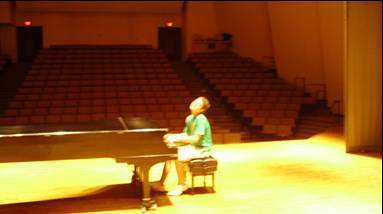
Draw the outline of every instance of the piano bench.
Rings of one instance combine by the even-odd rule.
[[[209,157],[198,158],[194,158],[188,161],[189,172],[191,173],[192,179],[192,183],[191,190],[193,195],[194,193],[194,177],[197,176],[204,176],[204,186],[206,189],[206,176],[211,176],[212,180],[212,187],[214,191],[215,181],[215,172],[217,169],[217,164],[218,164],[217,160],[213,157],[211,156],[207,156]]]

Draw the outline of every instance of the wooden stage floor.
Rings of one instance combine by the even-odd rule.
[[[364,214],[382,214],[382,163],[381,154],[346,154],[343,137],[338,131],[332,130],[304,140],[246,143],[215,145],[214,156],[219,160],[215,192],[210,188],[197,188],[194,195],[188,190],[183,196],[169,197],[163,194],[153,194],[159,206],[156,211],[148,211],[148,213],[207,213],[211,214],[215,213],[306,214],[327,214],[331,213]],[[132,167],[128,168],[125,164],[117,163],[110,159],[90,159],[84,160],[14,163],[0,163],[0,213],[41,213],[139,213],[140,200],[134,195],[134,191],[129,185]],[[150,180],[154,181],[159,179],[162,163],[152,167]],[[166,187],[170,189],[177,183],[174,170],[166,182]],[[203,177],[196,177],[197,186],[203,186]],[[206,183],[210,187],[210,176]]]

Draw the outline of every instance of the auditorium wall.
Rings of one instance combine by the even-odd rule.
[[[16,29],[14,23],[14,15],[13,8],[10,2],[11,1],[1,1],[0,4],[0,55],[5,57],[15,62],[17,60],[16,51]]]
[[[268,11],[266,2],[261,1],[257,2],[241,1],[225,1],[221,2],[215,2],[214,6],[217,16],[219,33],[225,32],[233,34],[234,51],[244,57],[250,57],[259,62],[264,61],[264,56],[273,57],[273,49],[271,37],[271,32]]]
[[[290,82],[299,85],[303,85],[303,80],[298,78],[304,78],[306,85],[306,91],[310,92],[313,96],[319,99],[327,99],[329,107],[333,106],[333,101],[338,100],[342,103],[344,102],[343,93],[344,37],[344,24],[345,20],[343,3],[339,2],[323,3],[325,2],[269,2],[268,5],[276,65],[280,76]],[[343,114],[343,107],[338,110],[336,108],[332,111],[341,111],[336,113]]]
[[[11,60],[12,62],[16,62],[17,60],[17,53],[16,48],[17,50],[16,39],[16,30],[15,26],[9,24],[3,25],[0,24],[0,54]]]
[[[345,65],[344,67],[345,49],[345,10],[346,4],[343,2],[337,2],[334,1],[330,2],[322,2],[318,5],[321,37],[323,60],[323,66],[324,80],[326,84],[327,101],[329,106],[334,113],[344,114],[344,73]]]
[[[323,64],[321,41],[319,23],[319,16],[316,3],[312,2],[301,2],[297,3],[287,2],[272,2],[268,4],[269,8],[272,36],[276,61],[279,75],[290,82],[294,82],[296,77],[305,77],[307,83],[324,83]]]
[[[32,25],[43,26],[43,46],[47,47],[53,44],[150,44],[154,47],[158,47],[158,27],[166,26],[166,22],[170,20],[174,22],[174,26],[178,27],[182,27],[181,13],[137,13],[107,12],[43,12],[17,11],[16,18],[16,26],[23,26],[24,21],[28,20],[32,21]]]
[[[9,1],[0,1],[0,24],[11,24],[12,20],[12,14],[11,5]]]
[[[185,44],[184,51],[184,55],[183,53],[184,58],[193,51],[192,48],[192,44],[194,39],[199,38],[205,39],[209,38],[213,38],[218,36],[219,31],[218,31],[216,14],[213,1],[186,1],[185,4],[184,18],[185,22],[184,33]]]

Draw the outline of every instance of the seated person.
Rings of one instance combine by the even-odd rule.
[[[210,106],[208,99],[204,97],[199,97],[190,103],[189,107],[191,114],[186,117],[183,133],[173,134],[168,134],[164,135],[164,141],[168,146],[172,147],[176,146],[178,149],[178,158],[175,162],[178,179],[178,185],[171,191],[167,194],[175,196],[183,194],[188,188],[185,182],[186,172],[184,169],[185,162],[189,161],[190,159],[209,156],[213,144],[212,139],[211,128],[207,117],[203,114]],[[166,178],[170,170],[170,161],[166,161],[160,181],[153,185],[152,188],[157,191],[165,191],[164,184]]]

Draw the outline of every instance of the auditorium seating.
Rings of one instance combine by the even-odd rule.
[[[164,54],[160,51],[146,45],[111,45],[107,46],[89,45],[55,45],[40,52],[31,66],[18,91],[0,117],[0,125],[48,124],[53,123],[90,121],[102,119],[109,119],[121,116],[135,116],[146,117],[171,130],[182,130],[184,123],[184,118],[189,112],[187,104],[194,99],[173,70]]]
[[[193,63],[195,68],[212,87],[234,107],[234,109],[240,111],[244,117],[250,118],[253,126],[262,128],[263,133],[281,136],[290,136],[293,132],[294,127],[299,114],[302,103],[311,102],[312,98],[305,96],[304,92],[280,78],[273,72],[264,68],[262,65],[249,58],[240,57],[236,54],[232,52],[210,52],[208,53],[194,53],[189,56],[189,61]]]
[[[188,104],[194,98],[173,69],[163,52],[146,45],[55,45],[40,51],[15,95],[0,116],[0,125],[42,124],[68,122],[79,122],[113,118],[119,116],[143,116],[158,122],[162,127],[167,127],[172,131],[182,130],[184,123],[184,117],[189,113]],[[245,117],[250,119],[253,126],[260,127],[264,133],[286,136],[291,135],[300,111],[301,104],[306,102],[305,93],[277,77],[275,73],[265,69],[262,65],[249,58],[240,57],[232,52],[212,52],[208,53],[192,53],[188,60],[192,63],[201,75],[222,97]],[[211,126],[217,126],[219,121],[214,119]],[[223,133],[226,130],[219,128]],[[213,114],[218,112],[209,112]]]

